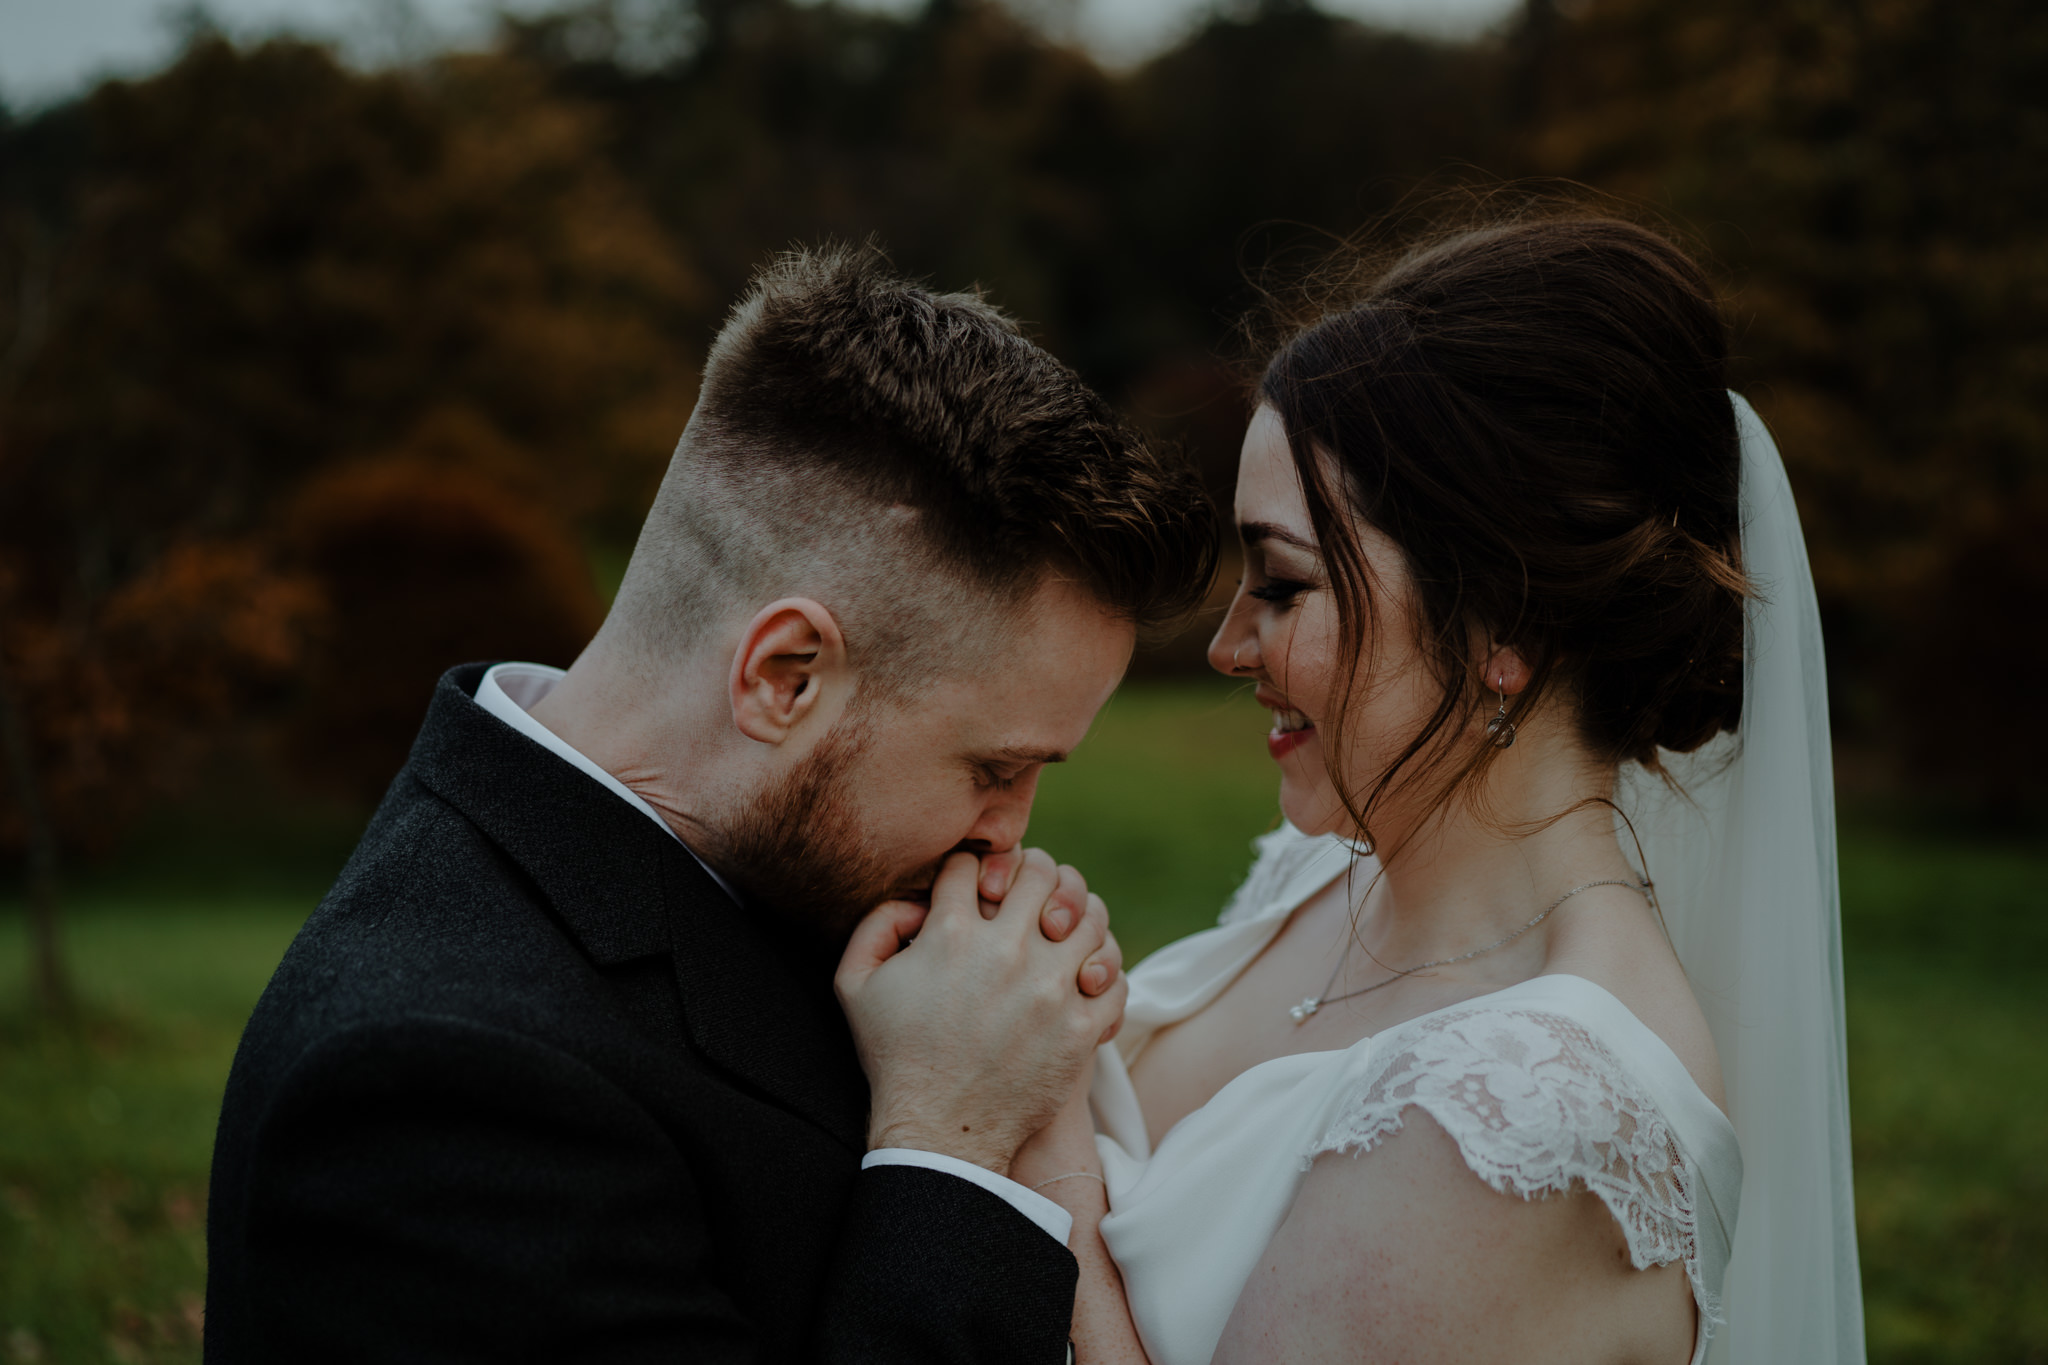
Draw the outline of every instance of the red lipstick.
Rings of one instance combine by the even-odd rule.
[[[1316,732],[1313,726],[1303,729],[1283,732],[1276,729],[1268,733],[1266,737],[1270,755],[1277,761],[1313,737]]]

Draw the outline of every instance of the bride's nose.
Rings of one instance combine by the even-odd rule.
[[[1263,663],[1256,631],[1242,625],[1238,611],[1232,610],[1225,618],[1212,639],[1207,656],[1212,667],[1227,676],[1238,677],[1257,671]]]

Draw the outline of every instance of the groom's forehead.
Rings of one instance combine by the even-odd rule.
[[[974,760],[1022,764],[1062,762],[1085,735],[1094,710],[1079,714],[1086,704],[1072,684],[1057,688],[1011,670],[991,670],[975,675],[944,680],[907,703],[899,710],[898,723],[910,743],[945,749]]]

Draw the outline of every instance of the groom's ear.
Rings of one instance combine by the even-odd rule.
[[[818,713],[828,694],[850,684],[844,640],[835,619],[822,605],[810,599],[792,598],[770,603],[753,618],[742,636],[728,679],[734,725],[750,738],[775,745],[784,741],[806,718]]]

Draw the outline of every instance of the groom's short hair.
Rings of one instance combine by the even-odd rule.
[[[816,596],[838,617],[856,668],[889,691],[941,670],[989,608],[1022,603],[1049,572],[1073,578],[1107,609],[1147,629],[1181,618],[1202,601],[1215,565],[1215,513],[1191,467],[1161,457],[1070,370],[1025,337],[1015,322],[976,294],[936,293],[895,276],[877,246],[789,251],[759,271],[711,347],[698,400],[643,529],[614,613],[650,662],[693,648],[732,611],[790,595]]]

